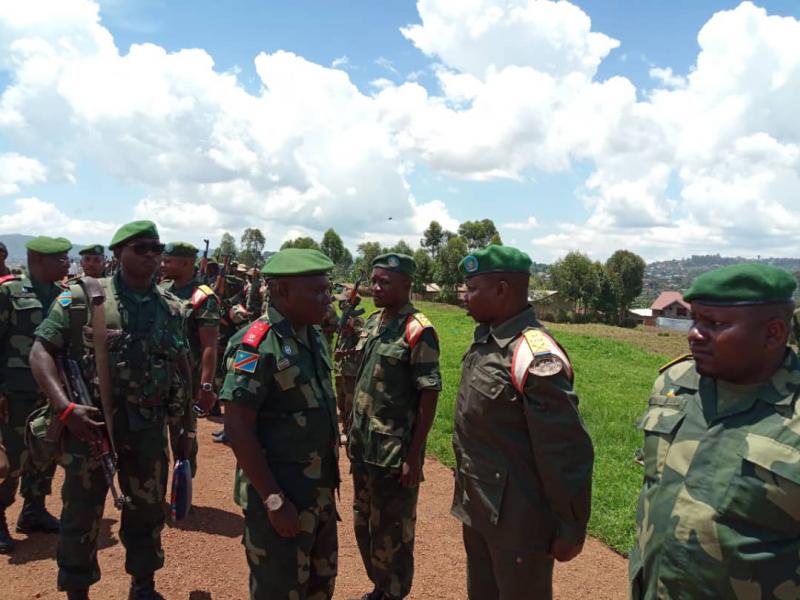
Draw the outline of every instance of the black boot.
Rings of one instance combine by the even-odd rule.
[[[139,578],[132,578],[131,583],[128,600],[166,600],[155,589],[154,578],[152,574],[150,576]]]
[[[15,549],[15,543],[10,534],[6,520],[5,511],[3,508],[0,512],[0,554],[10,554]]]
[[[83,590],[68,591],[66,592],[68,600],[89,600],[88,589],[81,589]]]
[[[29,498],[25,498],[22,510],[17,523],[16,532],[27,534],[37,532],[56,534],[60,532],[60,525],[59,520],[49,513],[45,507],[44,500],[44,496],[36,496]]]

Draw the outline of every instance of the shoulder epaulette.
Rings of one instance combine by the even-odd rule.
[[[536,375],[545,377],[557,374],[563,369],[569,379],[573,380],[573,368],[566,353],[561,346],[547,333],[541,329],[532,328],[524,332],[516,348],[512,359],[511,372],[512,383],[519,393],[523,392],[528,375],[532,372]]]
[[[243,344],[257,349],[272,326],[266,321],[260,319],[253,322],[248,328],[242,339]]]
[[[659,373],[662,373],[671,367],[675,365],[688,359],[692,358],[692,353],[687,353],[677,357],[665,364],[659,368]]]
[[[210,287],[206,285],[199,285],[195,290],[192,295],[191,301],[193,309],[197,309],[199,307],[204,303],[207,298],[214,295],[214,291]]]
[[[21,279],[18,275],[12,274],[8,274],[10,275],[5,275],[1,277],[0,278],[0,285],[1,285],[7,282],[15,280],[19,280]]]
[[[407,319],[405,333],[406,341],[412,351],[426,329],[431,329],[436,336],[436,333],[432,323],[430,321],[424,314],[418,312],[410,315]]]

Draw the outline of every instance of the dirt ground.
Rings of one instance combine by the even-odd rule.
[[[243,600],[247,598],[247,567],[241,543],[242,515],[232,500],[233,454],[226,446],[211,443],[210,433],[219,428],[218,424],[204,420],[199,426],[200,450],[199,471],[194,484],[194,511],[181,525],[165,528],[162,538],[166,557],[165,567],[157,573],[157,588],[169,600]],[[449,513],[452,491],[452,473],[447,467],[428,458],[426,465],[426,480],[421,489],[418,514],[415,581],[410,599],[465,600],[465,558],[460,535],[460,525]],[[29,537],[13,533],[21,503],[19,500],[8,512],[12,533],[18,543],[13,556],[0,556],[0,600],[64,598],[56,592],[55,537],[36,534]],[[582,555],[568,564],[557,564],[555,578],[556,599],[570,599],[617,600],[627,597],[625,559],[594,539],[589,539]],[[351,513],[352,487],[347,475],[347,463],[342,457],[342,474],[339,568],[335,598],[341,600],[359,596],[371,588],[363,569],[353,535]],[[91,590],[92,598],[107,600],[127,598],[129,579],[124,572],[124,550],[118,536],[119,514],[108,501],[101,527],[99,556],[103,577]],[[57,492],[48,500],[48,507],[57,516],[60,512],[60,496]],[[60,490],[62,476],[59,468],[53,489]]]

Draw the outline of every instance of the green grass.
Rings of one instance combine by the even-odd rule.
[[[576,372],[576,389],[580,398],[580,410],[594,442],[596,456],[594,468],[592,515],[589,525],[590,533],[621,553],[627,553],[634,540],[635,506],[642,479],[642,470],[633,460],[634,450],[641,445],[641,434],[634,427],[635,420],[644,412],[649,391],[659,368],[669,358],[631,343],[563,330],[554,324],[549,327],[561,344],[567,349]],[[428,442],[428,452],[446,465],[454,466],[454,458],[451,442],[454,407],[461,371],[461,358],[470,345],[475,324],[458,307],[418,301],[415,305],[435,324],[440,337],[443,386],[436,417]],[[373,310],[371,301],[366,298],[364,304],[368,312]]]

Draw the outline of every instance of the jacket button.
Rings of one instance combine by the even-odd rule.
[[[498,472],[495,473],[495,478],[498,479],[501,477],[500,473]]]
[[[522,564],[523,560],[520,556],[516,557],[516,563],[518,564]]]

